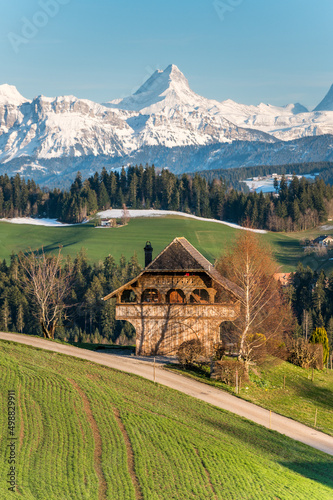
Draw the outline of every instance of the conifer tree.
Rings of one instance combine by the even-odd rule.
[[[316,328],[312,334],[310,339],[310,343],[314,343],[318,344],[319,343],[323,345],[323,363],[326,364],[329,354],[329,343],[326,330],[322,327],[318,327],[320,328]]]
[[[16,328],[18,332],[22,333],[24,328],[24,313],[22,304],[19,304],[17,312],[16,321]]]
[[[9,326],[11,325],[12,321],[11,317],[11,313],[7,298],[5,298],[4,302],[1,309],[1,318],[3,327],[5,331],[9,331]]]

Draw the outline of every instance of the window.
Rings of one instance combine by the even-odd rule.
[[[197,289],[193,291],[190,296],[190,302],[193,303],[198,303],[205,304],[209,303],[209,294],[207,290],[203,289]]]
[[[184,303],[185,301],[185,295],[183,291],[179,289],[172,289],[168,291],[166,299],[168,303]]]
[[[161,302],[161,296],[157,289],[146,289],[142,294],[142,302],[153,303]]]
[[[137,301],[136,296],[133,290],[124,290],[121,296],[121,303],[134,303]]]

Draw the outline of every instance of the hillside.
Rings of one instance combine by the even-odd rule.
[[[18,439],[16,447],[18,493],[27,499],[89,498],[132,499],[228,499],[237,498],[323,500],[331,498],[333,484],[330,474],[333,462],[331,457],[238,417],[164,387],[139,378],[61,355],[6,342],[0,342],[0,371],[3,388],[15,391],[16,403],[16,431]],[[0,490],[2,498],[8,498],[6,481],[6,447],[2,441],[0,448]],[[3,417],[1,439],[7,439],[7,422]],[[6,415],[7,395],[3,393],[1,415]]]
[[[59,227],[48,227],[31,225],[11,224],[7,222],[0,222],[0,259],[8,262],[12,253],[16,254],[29,248],[35,249],[43,247],[46,252],[55,252],[61,244],[63,255],[69,255],[74,258],[77,253],[81,248],[85,248],[90,261],[97,263],[110,254],[118,261],[122,254],[128,259],[136,252],[141,266],[144,262],[143,255],[143,248],[146,241],[150,240],[153,245],[155,255],[162,251],[175,237],[184,236],[209,260],[213,263],[230,242],[234,240],[240,230],[220,224],[177,216],[142,218],[131,219],[126,227],[98,229],[89,224]],[[281,266],[282,271],[289,272],[294,270],[300,261],[316,270],[323,268],[327,271],[333,270],[333,261],[329,252],[326,256],[305,255],[300,242],[303,238],[314,238],[321,234],[333,234],[333,228],[329,225],[325,229],[319,228],[310,231],[295,233],[268,233],[260,236],[272,246],[276,260]]]
[[[298,367],[290,363],[274,358],[269,358],[259,366],[253,366],[250,372],[249,381],[242,383],[238,393],[239,397],[269,410],[297,421],[333,436],[333,370],[323,371],[315,370],[312,377],[312,370]],[[235,388],[209,378],[210,366],[189,370],[182,369],[179,365],[170,364],[167,368],[176,372],[180,371],[187,376],[233,393]]]

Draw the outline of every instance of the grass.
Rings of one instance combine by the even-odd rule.
[[[122,346],[124,345],[106,344],[95,344],[91,343],[73,342],[62,342],[65,344],[70,344],[76,347],[77,347],[93,351],[101,350],[114,351],[116,355],[118,351],[127,351],[129,355],[130,354],[135,353],[135,345],[130,345]]]
[[[309,426],[314,427],[316,411],[317,409],[317,423],[316,428],[321,431],[333,436],[333,370],[324,371],[314,370],[314,379],[312,383],[312,369],[305,370],[289,363],[274,359],[270,359],[261,366],[251,370],[249,383],[243,382],[238,396],[244,399]],[[221,382],[209,379],[209,366],[185,371],[178,366],[168,365],[168,369],[179,370],[196,379],[227,391],[234,393],[234,387],[227,386]],[[285,378],[285,389],[284,386],[284,376]]]
[[[7,390],[14,390],[16,394],[17,476],[18,493],[25,499],[91,499],[106,498],[114,500],[129,499],[175,499],[180,500],[241,499],[323,500],[332,498],[333,480],[331,474],[333,457],[183,394],[132,375],[123,373],[85,361],[9,342],[0,341],[0,365],[1,391],[0,406],[0,498],[11,498],[6,482],[7,465]]]
[[[143,248],[147,239],[152,242],[155,256],[177,236],[184,236],[212,263],[237,236],[240,230],[211,222],[199,221],[178,216],[168,216],[156,218],[140,218],[132,219],[127,226],[108,229],[98,229],[89,224],[64,227],[49,227],[11,224],[6,222],[0,222],[0,258],[8,261],[12,252],[17,253],[22,250],[30,248],[34,249],[44,247],[45,252],[55,252],[61,244],[64,254],[74,257],[83,246],[86,250],[88,258],[93,262],[99,262],[111,253],[118,261],[122,253],[128,260],[136,250],[141,265],[144,265]],[[294,271],[299,260],[317,270],[323,268],[327,271],[333,270],[333,251],[324,258],[313,256],[305,256],[300,243],[301,239],[310,236],[314,237],[324,232],[319,228],[311,232],[295,233],[269,233],[260,237],[272,246],[276,258],[283,272]],[[328,234],[333,231],[323,231]]]

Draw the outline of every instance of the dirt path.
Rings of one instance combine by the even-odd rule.
[[[220,408],[227,410],[268,428],[270,424],[270,418],[269,411],[246,401],[240,399],[216,388],[165,370],[157,364],[156,369],[156,382],[191,396]],[[132,357],[125,357],[94,352],[77,348],[72,346],[56,343],[39,338],[24,335],[8,333],[0,333],[0,339],[16,342],[48,350],[65,354],[130,373],[138,375],[150,380],[154,377],[152,362]],[[271,429],[329,454],[333,456],[333,437],[272,412],[271,417]]]

